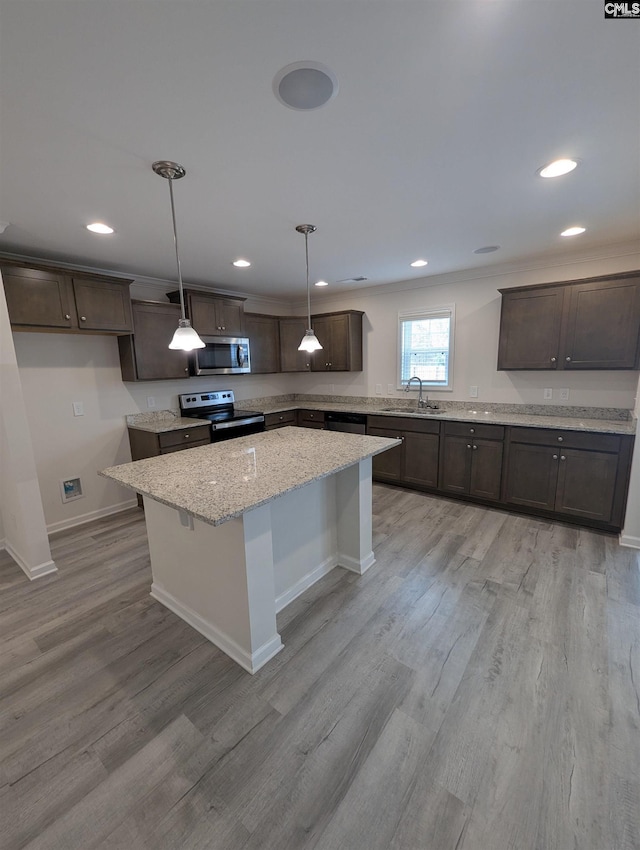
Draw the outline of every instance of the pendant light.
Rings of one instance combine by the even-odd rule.
[[[310,307],[309,263],[308,252],[308,234],[315,232],[317,228],[313,225],[307,224],[302,224],[295,227],[297,232],[304,234],[305,238],[306,272],[307,302],[307,330],[297,350],[311,352],[318,350],[322,350],[322,346],[318,340],[311,326]]]
[[[204,348],[205,344],[191,325],[190,319],[186,319],[183,286],[179,254],[172,181],[185,176],[186,172],[183,166],[171,161],[157,161],[152,164],[153,171],[169,181],[171,208],[179,288],[181,312],[181,317],[178,322],[178,326],[169,345],[169,349],[189,351],[199,348]]]

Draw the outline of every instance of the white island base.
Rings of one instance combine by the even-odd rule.
[[[144,503],[153,578],[151,595],[195,628],[250,673],[254,673],[279,652],[283,645],[276,624],[276,614],[306,589],[336,566],[361,574],[373,564],[371,456],[344,469],[283,494],[220,525],[213,525],[145,496]]]

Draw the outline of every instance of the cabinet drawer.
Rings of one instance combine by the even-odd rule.
[[[510,443],[524,443],[557,447],[561,445],[567,448],[574,448],[617,453],[620,449],[620,435],[589,433],[558,429],[544,429],[512,427],[510,434]]]
[[[273,413],[269,413],[265,415],[265,428],[267,429],[297,424],[297,410],[290,410]]]
[[[498,440],[504,440],[505,426],[472,422],[443,422],[444,434],[449,436],[472,437],[479,439]]]
[[[325,421],[325,415],[323,411],[305,410],[298,410],[297,415],[297,424],[303,427],[323,428]]]
[[[391,429],[405,431],[412,431],[424,434],[440,434],[440,425],[439,421],[426,418],[395,416],[374,416],[368,416],[368,430],[370,434],[370,428],[384,429]]]
[[[183,429],[160,433],[159,436],[159,444],[161,452],[178,449],[184,447],[188,447],[195,443],[204,442],[210,442],[211,432],[209,424],[193,426],[193,428]]]
[[[211,441],[208,439],[201,439],[201,440],[185,442],[184,444],[171,445],[160,449],[160,454],[164,455],[169,453],[173,453],[192,448],[209,445]]]

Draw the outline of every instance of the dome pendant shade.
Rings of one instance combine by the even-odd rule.
[[[307,316],[308,320],[307,329],[303,338],[297,350],[311,352],[323,349],[311,326],[310,307],[309,263],[308,250],[308,235],[317,229],[314,225],[306,224],[302,224],[295,227],[297,232],[304,234],[305,238],[306,274],[307,304]]]
[[[297,351],[303,351],[312,352],[318,350],[322,350],[322,345],[321,345],[312,329],[307,329]]]
[[[180,350],[189,351],[200,348],[204,348],[205,344],[191,325],[190,320],[186,319],[179,319],[178,326],[168,347],[173,350]]]
[[[152,164],[153,172],[168,180],[169,184],[172,220],[180,299],[181,317],[178,322],[178,326],[168,347],[173,350],[179,350],[190,351],[197,348],[204,348],[205,344],[191,325],[190,320],[186,318],[185,310],[183,284],[181,270],[173,193],[173,180],[179,179],[185,176],[186,172],[183,166],[171,161],[157,161]]]

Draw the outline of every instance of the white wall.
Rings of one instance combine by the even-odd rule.
[[[4,519],[2,534],[3,544],[30,579],[56,570],[52,560],[46,530],[36,467],[28,420],[12,337],[4,292],[0,285],[0,512]]]
[[[333,373],[296,376],[296,392],[334,393],[341,395],[375,395],[375,384],[382,385],[382,394],[386,396],[388,384],[397,385],[397,311],[433,307],[455,303],[456,312],[455,358],[453,392],[430,391],[429,395],[435,399],[463,401],[469,399],[468,387],[479,386],[478,403],[486,402],[564,405],[558,398],[560,388],[570,388],[569,406],[634,408],[639,373],[634,371],[584,372],[500,372],[496,371],[500,307],[499,288],[574,279],[632,270],[640,268],[640,253],[522,271],[469,272],[410,281],[393,287],[379,287],[313,302],[312,311],[319,312],[348,308],[364,310],[364,372],[347,374]],[[543,400],[544,387],[552,388],[554,397],[550,403]]]

